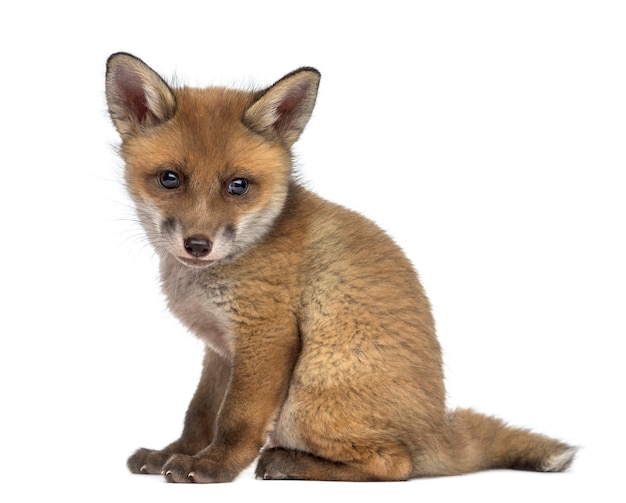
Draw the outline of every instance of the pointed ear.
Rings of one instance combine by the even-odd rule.
[[[138,58],[126,53],[118,53],[111,56],[107,62],[106,85],[106,93],[110,115],[114,124],[123,140],[140,132],[147,128],[163,123],[172,117],[176,110],[176,102],[173,92],[160,76]]]
[[[280,140],[289,148],[296,141],[304,129],[311,115],[315,104],[321,74],[316,69],[306,67],[295,71],[287,75],[263,92],[256,102],[248,108],[244,115],[243,121],[245,125],[254,131],[273,140]]]

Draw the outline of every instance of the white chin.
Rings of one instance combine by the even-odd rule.
[[[188,267],[193,268],[200,269],[208,267],[214,264],[215,260],[201,259],[197,259],[186,257],[174,256],[179,262]]]

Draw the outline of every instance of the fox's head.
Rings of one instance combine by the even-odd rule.
[[[220,88],[171,88],[157,73],[136,57],[123,53],[111,55],[107,63],[106,94],[112,120],[122,139],[120,151],[126,166],[126,182],[141,221],[152,243],[159,252],[170,254],[189,267],[205,267],[222,260],[231,259],[251,247],[266,235],[285,205],[292,170],[291,147],[305,128],[315,104],[320,75],[314,68],[303,68],[290,73],[265,90],[251,92]]]

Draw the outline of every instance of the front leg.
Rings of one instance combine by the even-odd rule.
[[[193,482],[200,483],[232,481],[243,470],[254,461],[265,441],[266,433],[285,398],[289,381],[299,350],[299,342],[295,325],[282,329],[277,329],[271,333],[239,333],[236,338],[232,378],[218,420],[215,437],[211,445],[193,456],[181,454],[172,456],[163,467],[163,474],[168,482]]]
[[[211,349],[206,347],[202,373],[200,381],[186,413],[183,432],[180,438],[161,450],[154,450],[142,448],[136,451],[127,461],[127,466],[132,473],[151,474],[160,474],[165,464],[173,454],[184,454],[189,455],[198,453],[210,445],[214,438],[215,422],[229,381],[231,368],[230,363]]]

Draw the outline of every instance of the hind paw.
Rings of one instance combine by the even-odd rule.
[[[274,448],[263,451],[256,468],[255,475],[257,479],[268,480],[283,480],[293,478],[288,475],[290,469],[290,464],[289,460],[290,454],[287,450],[279,448]]]

